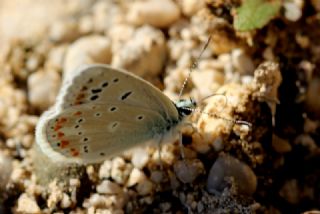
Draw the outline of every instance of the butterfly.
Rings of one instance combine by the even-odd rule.
[[[193,99],[181,99],[176,102],[172,101],[157,88],[145,80],[133,74],[121,69],[113,68],[107,65],[97,64],[82,66],[68,82],[65,82],[59,94],[55,105],[41,116],[36,128],[36,141],[41,150],[50,158],[55,161],[73,162],[82,163],[94,163],[99,162],[116,155],[126,150],[150,141],[154,141],[160,143],[166,138],[176,135],[185,118],[192,113],[197,104]]]

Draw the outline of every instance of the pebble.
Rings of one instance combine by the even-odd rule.
[[[18,198],[17,212],[21,213],[36,214],[41,213],[38,205],[34,198],[29,197],[26,193],[22,193],[24,194],[21,194],[19,198]]]
[[[154,186],[152,182],[150,180],[146,179],[145,181],[144,179],[144,182],[139,183],[136,188],[137,191],[139,195],[143,196],[151,194],[153,192]]]
[[[298,0],[296,1],[292,1],[294,2],[287,1],[283,3],[284,10],[284,14],[287,19],[294,22],[299,20],[300,19],[302,15],[302,12],[303,2]]]
[[[131,161],[134,167],[138,168],[139,169],[143,169],[141,168],[145,167],[148,162],[150,158],[148,152],[143,148],[138,148],[134,150],[133,151],[132,157]]]
[[[215,162],[211,168],[209,174],[207,181],[207,191],[213,194],[220,193],[226,188],[228,184],[225,180],[231,177],[234,179],[235,185],[236,183],[238,193],[245,195],[252,195],[256,191],[257,185],[257,178],[255,174],[252,170],[248,165],[229,155],[225,154],[221,154]]]
[[[109,39],[103,36],[95,35],[91,35],[93,36],[88,36],[82,37],[71,44],[67,50],[66,54],[63,68],[64,72],[64,81],[72,76],[77,71],[76,69],[84,64],[100,63],[109,64],[111,61],[111,43]]]
[[[132,4],[128,11],[127,20],[132,23],[136,25],[144,25],[148,24],[159,28],[164,28],[168,27],[180,18],[181,14],[178,6],[171,0],[164,0],[160,1],[156,0],[148,0],[146,1],[137,1]]]
[[[12,159],[7,155],[4,152],[0,151],[0,167],[1,171],[0,176],[0,197],[1,199],[1,195],[2,191],[4,191],[9,180],[12,172]]]
[[[184,15],[191,16],[193,15],[201,9],[205,7],[205,0],[182,0],[181,3],[182,11]]]
[[[70,208],[72,204],[72,202],[70,196],[65,193],[63,193],[62,199],[60,204],[62,209]]]
[[[147,178],[143,171],[142,171],[139,169],[135,168],[132,170],[126,185],[127,187],[131,187],[137,184],[144,182]]]
[[[49,38],[53,41],[58,43],[66,42],[70,42],[80,36],[80,32],[79,31],[77,22],[74,20],[66,20],[62,19],[64,20],[59,20],[53,23],[50,28],[49,31]]]
[[[102,179],[106,179],[110,177],[111,175],[112,161],[110,160],[106,160],[106,162],[105,160],[101,166],[100,165],[99,174],[99,178]]]
[[[148,26],[143,26],[135,31],[131,39],[126,42],[120,49],[113,52],[112,63],[113,67],[123,68],[140,76],[146,76],[150,77],[159,75],[164,65],[166,58],[166,43],[164,34],[158,29]]]
[[[187,159],[183,160],[181,160],[177,161],[174,165],[174,171],[178,179],[184,183],[192,183],[200,174],[204,172],[204,167],[201,161],[196,159],[191,160]]]
[[[251,58],[241,49],[234,49],[231,54],[231,57],[232,63],[235,69],[242,75],[252,75],[255,67]]]
[[[288,141],[288,140],[283,139],[274,134],[272,136],[272,146],[274,150],[278,153],[283,154],[291,151],[292,149],[292,147]]]
[[[41,110],[45,110],[52,106],[55,101],[58,92],[60,87],[60,76],[56,71],[52,70],[47,70],[43,71],[39,71],[31,74],[28,78],[27,84],[29,93],[28,94],[28,98],[31,105]]]
[[[132,165],[128,164],[126,164],[124,160],[122,158],[118,157],[117,157],[112,160],[111,177],[116,183],[120,184],[124,184],[127,180],[130,174],[132,169]]]
[[[319,119],[320,117],[320,78],[315,77],[310,80],[309,86],[306,93],[306,98],[305,102],[308,109],[311,112]]]
[[[98,185],[97,185],[96,189],[98,193],[105,194],[117,194],[121,193],[122,190],[121,189],[119,185],[109,180],[104,180]]]
[[[50,50],[48,54],[48,57],[45,63],[45,67],[47,68],[54,69],[58,71],[61,71],[63,67],[64,57],[65,59],[65,54],[67,49],[67,45],[62,45],[54,47],[51,49]]]

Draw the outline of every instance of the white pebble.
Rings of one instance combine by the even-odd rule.
[[[139,169],[143,169],[141,168],[145,167],[148,162],[150,158],[148,152],[143,148],[138,148],[134,150],[133,151],[132,157],[131,161],[134,167],[138,168]]]
[[[96,187],[98,193],[107,194],[119,194],[121,191],[121,189],[119,185],[113,182],[108,180],[104,180],[103,182]]]
[[[117,183],[120,184],[124,184],[129,176],[130,173],[132,169],[132,165],[126,164],[124,160],[122,158],[118,157],[112,160],[111,178]]]
[[[107,160],[106,161],[105,160],[101,166],[100,165],[99,174],[99,178],[102,179],[109,178],[111,174],[112,162],[113,161]]]
[[[302,7],[301,7],[295,2],[287,2],[287,1],[283,3],[283,6],[285,10],[285,17],[289,20],[294,22],[299,20],[301,18],[302,14]]]
[[[72,20],[60,20],[53,23],[49,31],[49,35],[50,39],[56,42],[68,42],[74,39],[80,35],[77,22],[76,22]]]
[[[77,40],[68,48],[66,53],[65,60],[63,68],[64,72],[64,81],[68,79],[73,75],[77,68],[84,64],[101,63],[107,64],[111,62],[111,44],[109,39],[103,36],[94,35],[92,36],[87,36]]]
[[[131,172],[131,173],[127,182],[126,186],[129,187],[136,185],[136,184],[144,182],[146,179],[146,177],[144,173],[140,170],[136,168],[134,168]]]
[[[156,0],[148,0],[146,1],[137,1],[132,4],[130,8],[127,16],[127,20],[132,23],[136,25],[141,25],[148,24],[160,28],[170,27],[169,26],[180,18],[180,12],[179,8],[173,1],[169,0],[164,0],[160,1]]]
[[[159,74],[162,70],[166,57],[166,46],[165,37],[163,33],[158,29],[148,26],[144,26],[135,31],[131,39],[127,42],[119,49],[114,51],[112,59],[112,65],[115,67],[120,67],[132,72],[140,76],[155,76]]]
[[[45,63],[45,67],[51,68],[61,71],[63,67],[63,62],[65,58],[65,54],[67,49],[67,46],[65,45],[60,45],[62,46],[53,47],[48,54],[48,57]]]
[[[190,16],[195,14],[196,12],[205,7],[205,0],[182,0],[182,11],[185,15]]]
[[[27,84],[28,84],[29,97],[29,101],[31,105],[38,108],[42,110],[44,110],[51,106],[54,103],[55,99],[60,87],[60,77],[58,73],[56,71],[52,70],[48,70],[44,71],[40,71],[33,73],[29,76]]]
[[[29,197],[26,193],[22,193],[24,194],[21,194],[18,200],[17,212],[22,213],[36,214],[40,213],[40,209],[37,203],[34,198]]]
[[[63,193],[62,199],[60,204],[62,209],[63,207],[64,209],[67,208],[71,207],[72,203],[70,196],[65,193]]]

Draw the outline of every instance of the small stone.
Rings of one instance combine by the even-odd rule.
[[[117,194],[121,193],[121,189],[119,185],[109,180],[104,180],[103,182],[96,187],[97,192],[103,194]]]
[[[110,177],[111,175],[112,161],[108,160],[106,160],[106,162],[105,160],[101,166],[100,165],[99,174],[99,178],[102,179],[106,179]]]
[[[72,203],[71,198],[70,200],[70,196],[65,193],[63,193],[63,196],[60,204],[61,206],[61,208],[65,209],[71,207]]]
[[[64,81],[74,75],[78,68],[84,64],[100,63],[107,64],[111,63],[111,43],[109,39],[103,36],[94,35],[92,36],[86,36],[81,38],[77,40],[72,44],[69,47],[66,53],[63,69],[64,71]]]
[[[303,3],[299,4],[298,5],[298,1],[294,2],[290,2],[288,1],[283,3],[283,6],[285,10],[285,17],[289,20],[294,22],[299,20],[300,19],[302,15],[302,11]]]
[[[36,70],[39,66],[41,62],[41,57],[37,54],[31,54],[33,55],[29,56],[26,62],[26,68],[30,71],[36,71]]]
[[[140,76],[155,76],[159,75],[162,70],[164,64],[166,59],[166,43],[164,34],[158,29],[148,26],[143,26],[134,32],[132,38],[123,45],[119,50],[115,50],[113,54],[112,61],[112,66],[123,68]]]
[[[242,75],[252,75],[254,71],[254,67],[255,69],[252,59],[241,49],[236,49],[232,51],[231,56],[232,63],[236,70]]]
[[[152,193],[153,191],[154,186],[152,182],[146,179],[147,180],[145,180],[137,185],[136,189],[137,189],[139,195],[140,195],[144,196]]]
[[[97,32],[101,33],[107,31],[113,27],[119,24],[124,22],[125,17],[118,3],[111,1],[97,1],[93,6],[93,19],[94,31]]]
[[[182,0],[181,5],[182,3],[182,10],[183,14],[188,15],[186,16],[191,16],[195,14],[196,12],[205,7],[205,0]]]
[[[279,195],[285,199],[285,200],[291,204],[298,204],[300,200],[300,194],[301,194],[299,189],[298,182],[296,179],[293,179],[286,181],[284,185],[282,187],[279,192]]]
[[[1,194],[3,193],[10,178],[10,176],[12,172],[12,159],[7,155],[4,152],[0,151],[0,167],[1,171],[0,176],[0,197],[1,199]]]
[[[127,16],[127,20],[132,23],[136,25],[144,25],[148,24],[160,28],[164,28],[168,27],[180,18],[180,12],[179,8],[173,1],[169,0],[164,0],[160,1],[156,0],[148,0],[146,1],[137,1],[132,4],[130,8]]]
[[[124,160],[122,158],[118,157],[117,157],[112,160],[111,177],[116,183],[120,184],[124,184],[128,178],[130,174],[132,169],[132,165],[128,164],[126,164]]]
[[[191,160],[187,160],[185,159],[184,161],[182,160],[174,164],[174,171],[178,179],[184,183],[192,183],[203,171],[204,173],[204,167],[201,161],[197,160],[198,159]]]
[[[132,170],[127,183],[126,185],[127,187],[131,187],[135,185],[143,182],[147,179],[145,175],[140,169],[135,168]]]
[[[79,30],[78,29],[78,25],[76,21],[70,20],[60,20],[53,23],[49,31],[49,35],[50,39],[56,42],[69,42],[80,36]]]
[[[52,70],[47,70],[45,71],[40,71],[33,73],[29,76],[28,81],[29,100],[30,104],[37,108],[41,110],[44,110],[51,106],[55,101],[58,92],[60,87],[60,77],[58,73]]]
[[[283,139],[274,134],[273,133],[272,140],[272,146],[273,148],[276,152],[281,154],[289,152],[293,149],[292,148],[289,142],[288,141],[288,140]]]
[[[66,45],[62,45],[60,46],[59,46],[52,48],[48,54],[48,57],[45,63],[45,67],[49,68],[50,69],[54,69],[58,71],[61,71],[63,67],[63,62],[65,58],[65,54],[67,49],[67,46]]]
[[[151,180],[152,181],[157,184],[161,183],[164,179],[164,175],[165,176],[163,172],[164,171],[160,171],[156,170],[158,171],[152,171],[151,174],[150,178]]]
[[[233,178],[237,188],[237,193],[245,195],[252,195],[256,191],[257,185],[257,178],[253,171],[248,165],[229,155],[225,154],[221,154],[215,162],[211,168],[209,174],[207,182],[207,188],[208,192],[215,194],[217,193],[221,193],[224,189],[228,185],[226,179]]]
[[[18,200],[17,212],[22,213],[36,214],[41,213],[38,205],[34,198],[29,197],[26,193],[22,193],[24,194],[21,194]]]
[[[83,206],[87,208],[92,207],[100,207],[104,206],[106,200],[106,196],[105,195],[101,195],[96,193],[94,194],[92,194],[89,199],[86,199],[83,204]]]
[[[92,16],[88,15],[81,17],[79,21],[79,32],[82,34],[88,34],[92,32],[94,28],[93,20]]]
[[[319,119],[320,117],[320,78],[316,77],[315,77],[310,80],[308,88],[306,94],[306,98],[305,102],[308,109],[310,111]]]
[[[131,161],[134,167],[138,168],[139,169],[143,169],[141,168],[145,167],[148,162],[150,158],[148,153],[145,149],[141,148],[138,148],[133,151],[133,152]]]

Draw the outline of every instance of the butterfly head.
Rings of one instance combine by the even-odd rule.
[[[182,118],[186,116],[190,115],[197,106],[197,103],[191,98],[187,99],[180,99],[179,101],[175,102],[175,105],[178,111],[180,118]]]

